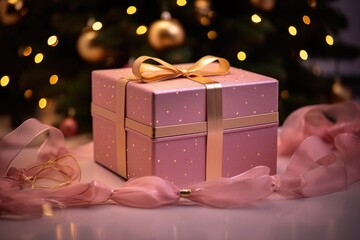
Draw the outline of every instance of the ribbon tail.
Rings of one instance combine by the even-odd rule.
[[[345,164],[347,176],[347,184],[348,186],[357,181],[360,180],[360,158],[359,160],[360,152],[360,137],[352,134],[344,133],[336,136],[334,142],[336,149],[338,149],[339,153],[339,158],[340,156],[343,160]]]
[[[139,208],[153,208],[157,207],[176,203],[179,199],[179,189],[175,186],[169,182],[158,177],[154,176],[145,176],[147,177],[135,178],[131,179],[124,184],[121,188],[114,190],[112,194],[111,199],[119,204]]]
[[[20,191],[9,186],[2,185],[0,193],[0,213],[1,217],[22,218],[39,216],[53,214],[53,209],[57,208],[72,207],[78,207],[102,204],[109,200],[111,193],[111,189],[106,185],[93,181],[89,183],[80,183],[70,186],[55,190],[56,189],[27,189]]]
[[[80,183],[67,187],[56,190],[48,189],[43,190],[42,194],[46,199],[59,202],[65,206],[70,207],[77,206],[84,206],[95,205],[104,203],[110,199],[111,193],[112,191],[110,187],[97,181],[93,181],[89,183]]]
[[[347,180],[346,169],[344,163],[326,143],[317,136],[313,136],[306,139],[299,147],[293,155],[286,171],[283,175],[277,176],[279,186],[276,190],[282,195],[294,198],[316,196],[334,192],[344,189],[346,186]]]
[[[231,178],[221,178],[200,183],[190,186],[191,192],[188,198],[189,199],[195,202],[213,207],[222,208],[233,208],[240,207],[264,198],[271,194],[273,192],[272,179],[269,173],[269,168],[264,166],[260,166],[253,168],[246,172]]]
[[[49,203],[35,191],[25,191],[21,192],[19,191],[14,191],[10,189],[6,189],[2,187],[0,193],[0,218],[22,219],[35,217],[39,217],[43,215],[43,206]]]

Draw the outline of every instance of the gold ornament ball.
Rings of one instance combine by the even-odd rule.
[[[148,39],[151,46],[155,49],[159,50],[179,46],[184,42],[185,38],[185,33],[183,28],[179,21],[175,19],[161,19],[151,23],[148,34]]]
[[[12,1],[4,0],[0,0],[0,22],[4,24],[5,25],[11,25],[16,23],[27,13],[27,9],[24,5],[24,1],[22,0],[16,0]]]
[[[81,34],[78,39],[77,44],[77,49],[80,56],[85,60],[91,63],[94,63],[99,62],[105,59],[107,55],[105,49],[100,46],[94,45],[93,41],[96,37],[98,34],[98,32],[91,30],[86,30],[81,33]]]
[[[271,11],[274,7],[275,4],[275,0],[250,0],[251,4],[257,8],[265,11]]]

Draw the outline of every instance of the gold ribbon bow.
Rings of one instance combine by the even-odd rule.
[[[221,177],[222,173],[222,155],[223,133],[222,104],[222,97],[221,84],[211,79],[204,77],[206,76],[223,75],[228,73],[230,69],[230,64],[226,59],[213,56],[205,56],[189,67],[185,69],[178,68],[160,59],[147,56],[141,56],[135,60],[132,69],[134,77],[144,82],[161,81],[181,77],[185,77],[189,79],[205,85],[206,89],[207,121],[207,136],[206,159],[206,179],[212,179]],[[205,68],[214,62],[218,62],[217,69],[212,66],[209,68]],[[149,60],[155,61],[161,65],[145,63],[144,62]]]
[[[204,84],[209,83],[215,83],[210,79],[203,77],[205,76],[210,76],[227,74],[230,69],[230,64],[226,59],[213,56],[206,56],[202,58],[188,68],[184,69],[178,68],[160,59],[152,57],[146,56],[141,56],[136,59],[133,65],[132,70],[135,78],[142,80],[144,82],[161,81],[169,79],[173,79],[179,77],[185,77],[190,79]],[[214,62],[218,62],[218,69],[214,69],[206,70],[207,66]],[[147,63],[143,63],[148,60],[153,60],[161,65],[156,65]]]

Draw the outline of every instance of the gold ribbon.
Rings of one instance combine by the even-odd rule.
[[[134,77],[139,80],[146,82],[163,81],[180,77],[184,77],[202,84],[206,87],[207,122],[207,136],[206,159],[206,179],[214,179],[222,176],[222,155],[223,133],[222,100],[221,84],[211,79],[204,77],[206,76],[223,75],[228,73],[230,69],[230,64],[226,59],[213,56],[205,56],[189,67],[185,69],[178,68],[160,59],[147,56],[141,56],[135,60],[132,69]],[[214,62],[218,62],[217,69],[213,66],[209,69],[205,68]],[[159,65],[146,63],[144,62],[150,60],[151,60],[161,65]]]
[[[228,73],[230,69],[230,64],[226,59],[213,56],[206,56],[200,59],[195,63],[188,68],[184,69],[178,68],[160,59],[152,57],[146,56],[140,56],[134,61],[132,69],[135,78],[145,82],[161,81],[169,79],[173,79],[179,77],[185,77],[194,81],[199,82],[203,84],[210,83],[218,83],[214,81],[204,77],[206,76],[223,75]],[[218,69],[214,69],[206,70],[205,66],[206,67],[210,64],[218,61]],[[143,63],[148,60],[153,60],[161,65],[156,65],[147,63]]]
[[[11,167],[7,173],[7,178],[18,182],[22,187],[22,185],[30,183],[32,188],[51,188],[55,189],[67,186],[76,181],[80,181],[81,176],[81,172],[80,167],[76,159],[73,155],[67,154],[53,159],[48,160],[47,162],[35,165],[27,169]]]

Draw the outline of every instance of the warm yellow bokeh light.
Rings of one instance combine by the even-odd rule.
[[[29,99],[33,96],[33,91],[31,89],[27,89],[24,93],[24,98]]]
[[[98,21],[94,22],[92,25],[92,29],[95,31],[97,31],[101,29],[102,27],[102,23]]]
[[[58,77],[55,73],[54,75],[53,75],[49,78],[49,82],[51,85],[55,85],[58,81],[59,78]]]
[[[8,75],[4,75],[0,80],[0,84],[3,88],[4,87],[8,85],[10,81],[10,77]]]
[[[251,17],[251,20],[255,23],[260,23],[262,19],[261,18],[259,15],[255,14],[254,13]]]
[[[311,22],[310,17],[306,15],[304,15],[302,19],[304,23],[304,24],[309,25]]]
[[[327,44],[331,46],[332,45],[334,44],[334,40],[332,36],[328,35],[325,37],[325,39]]]
[[[44,57],[42,53],[37,53],[39,54],[36,54],[34,58],[34,62],[38,64],[38,63],[42,62]]]
[[[136,30],[136,34],[141,35],[145,34],[147,31],[147,27],[143,25],[139,26]]]
[[[239,51],[237,54],[237,56],[238,60],[243,61],[246,59],[246,53],[242,51]]]
[[[47,100],[45,98],[41,98],[38,103],[38,105],[40,109],[44,109],[47,105]]]
[[[293,26],[289,26],[288,31],[290,34],[290,35],[295,36],[297,33],[297,29]]]
[[[53,35],[49,37],[47,41],[47,44],[50,46],[56,46],[58,43],[58,39],[56,35]]]
[[[216,31],[212,30],[211,30],[207,33],[207,37],[211,40],[212,40],[216,39],[218,35]]]
[[[306,60],[308,59],[308,53],[304,50],[300,50],[299,55],[301,59]]]
[[[128,7],[126,13],[127,11],[127,14],[131,15],[136,13],[137,9],[135,6],[130,6]]]
[[[177,0],[176,2],[178,6],[185,6],[187,3],[187,1],[185,0]]]

